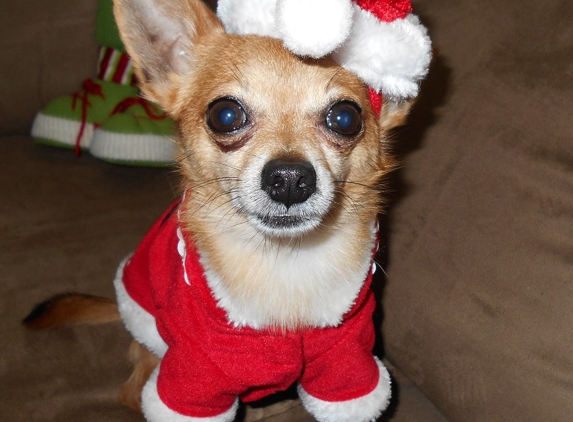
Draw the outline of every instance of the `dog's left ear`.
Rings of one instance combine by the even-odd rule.
[[[200,0],[114,0],[114,11],[122,40],[135,65],[140,87],[147,98],[159,104],[168,112],[172,111],[177,100],[176,96],[179,82],[182,76],[193,70],[194,59],[193,55],[195,47],[200,43],[224,33],[223,26],[211,10]]]
[[[379,121],[380,128],[385,131],[387,131],[391,129],[405,124],[410,110],[416,100],[413,99],[396,102],[390,101],[384,101],[380,114]]]

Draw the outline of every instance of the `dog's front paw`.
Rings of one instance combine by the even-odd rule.
[[[379,373],[379,380],[374,390],[364,396],[344,401],[326,401],[313,396],[306,392],[303,387],[299,385],[298,389],[299,395],[305,408],[320,422],[372,422],[376,420],[388,406],[391,396],[391,379],[388,371],[381,361],[375,358]]]
[[[144,416],[148,422],[232,422],[235,418],[239,402],[237,398],[230,408],[225,412],[211,416],[196,416],[186,415],[175,410],[170,407],[163,401],[158,392],[157,387],[157,380],[159,373],[159,367],[154,370],[145,386],[142,393],[142,408]],[[202,409],[203,413],[206,410]]]

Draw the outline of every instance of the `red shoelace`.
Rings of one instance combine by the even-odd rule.
[[[165,113],[156,114],[153,112],[158,110],[153,104],[141,97],[130,97],[125,99],[118,103],[109,116],[113,116],[117,113],[124,113],[131,107],[135,105],[141,105],[147,114],[150,119],[155,120],[163,120],[167,118]]]
[[[79,157],[81,153],[81,147],[80,149],[81,140],[85,132],[85,128],[87,123],[87,111],[92,105],[89,99],[89,95],[96,95],[105,100],[101,85],[95,82],[91,79],[86,79],[82,85],[82,90],[73,94],[72,110],[76,109],[77,101],[81,101],[82,110],[81,111],[81,125],[75,141],[75,155]],[[156,107],[141,97],[128,97],[117,104],[109,115],[112,116],[118,113],[125,113],[131,107],[135,105],[141,105],[150,119],[155,120],[162,120],[168,117],[163,113],[156,113]],[[101,123],[94,123],[95,127],[101,125]]]
[[[91,79],[87,79],[83,82],[81,91],[73,94],[72,108],[74,111],[78,100],[82,102],[81,124],[80,129],[76,138],[75,147],[75,155],[79,158],[81,151],[80,146],[81,140],[84,134],[87,121],[87,109],[92,106],[92,105],[88,98],[89,95],[95,95],[99,96],[103,99],[105,98],[100,85],[96,83]]]

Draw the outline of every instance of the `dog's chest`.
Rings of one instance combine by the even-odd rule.
[[[315,245],[302,243],[298,245],[277,244],[273,245],[251,242],[252,246],[233,243],[226,238],[225,256],[214,265],[210,256],[199,251],[207,283],[219,307],[224,309],[230,323],[240,327],[247,326],[255,328],[272,327],[292,329],[298,327],[328,327],[340,325],[345,315],[352,307],[371,271],[373,260],[373,250],[376,239],[376,231],[373,225],[365,239],[354,239],[344,230]]]

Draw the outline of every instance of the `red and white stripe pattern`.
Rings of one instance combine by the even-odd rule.
[[[124,52],[108,47],[100,47],[97,72],[97,78],[102,80],[125,85],[136,85],[136,78],[131,58]]]

